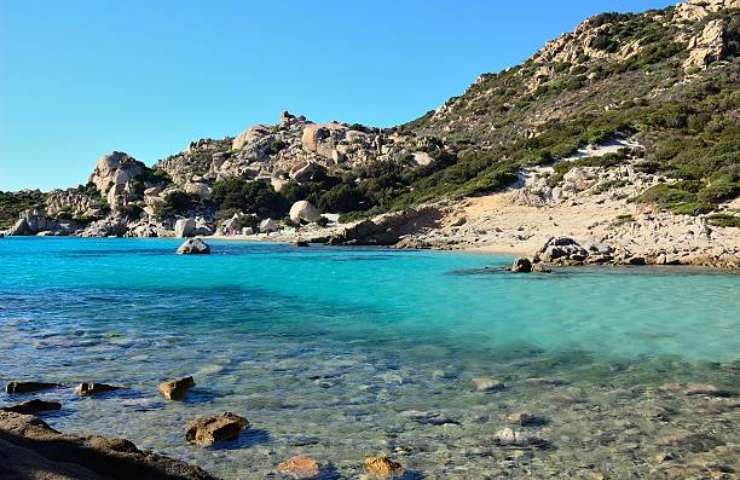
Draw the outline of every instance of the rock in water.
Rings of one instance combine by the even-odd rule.
[[[472,379],[472,383],[473,382],[477,391],[485,392],[489,392],[503,390],[505,387],[504,383],[489,377],[478,377]]]
[[[12,412],[21,414],[34,415],[41,412],[55,410],[59,410],[61,407],[61,403],[54,401],[45,401],[38,399],[33,399],[22,403],[8,407],[2,408],[2,411],[8,412]]]
[[[389,478],[402,473],[403,469],[402,465],[384,456],[380,456],[378,457],[368,457],[364,459],[364,469],[367,474],[382,478]]]
[[[75,394],[82,396],[90,396],[106,392],[117,390],[123,388],[119,386],[108,385],[101,383],[88,382],[84,382],[76,386],[74,390]]]
[[[520,273],[528,273],[532,271],[532,264],[530,260],[526,257],[522,257],[516,259],[512,265],[511,272]]]
[[[543,449],[549,448],[550,444],[546,441],[538,437],[533,436],[518,432],[510,428],[504,428],[496,433],[494,436],[494,442],[501,446],[524,447],[537,447]]]
[[[241,430],[249,427],[249,421],[245,418],[241,417],[230,412],[226,412],[219,416],[201,417],[195,419],[188,425],[186,433],[186,440],[190,443],[197,444],[203,446],[208,446],[221,441],[233,440],[237,438]]]
[[[30,381],[26,382],[20,381],[12,381],[7,383],[5,389],[7,394],[18,394],[27,393],[59,387],[60,385],[53,383],[40,382]]]
[[[188,390],[196,384],[191,376],[180,378],[165,382],[159,385],[159,391],[167,400],[180,400],[184,398]]]
[[[210,254],[210,248],[206,242],[199,238],[190,238],[183,243],[177,250],[177,254]]]
[[[218,480],[199,467],[153,453],[139,450],[134,444],[123,439],[88,435],[73,435],[61,433],[51,428],[43,421],[33,416],[0,411],[0,456],[3,460],[1,477],[11,479],[42,478],[50,480],[58,480],[75,478],[92,480],[115,479],[182,480]]]
[[[296,479],[309,479],[317,477],[320,472],[320,465],[316,460],[308,456],[302,455],[298,455],[288,459],[277,466],[277,472],[286,475],[288,475]]]
[[[303,200],[294,203],[291,208],[289,214],[291,220],[297,224],[304,223],[311,223],[317,221],[320,217],[320,212],[308,201]]]

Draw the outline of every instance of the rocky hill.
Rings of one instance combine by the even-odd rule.
[[[403,245],[452,248],[484,244],[532,249],[528,242],[541,235],[522,234],[523,225],[516,226],[516,234],[496,231],[511,222],[493,213],[533,208],[532,228],[543,234],[586,235],[597,241],[622,243],[629,234],[611,230],[643,228],[656,231],[661,249],[672,243],[695,252],[695,230],[707,231],[711,248],[716,247],[712,234],[728,256],[737,255],[738,199],[740,192],[740,58],[740,0],[690,0],[673,7],[636,14],[605,13],[586,20],[574,30],[550,42],[521,65],[493,74],[483,74],[461,95],[412,122],[388,130],[340,123],[317,124],[284,111],[277,124],[252,126],[234,138],[197,140],[182,151],[148,167],[120,151],[104,156],[97,163],[87,185],[61,191],[7,193],[0,198],[0,222],[15,221],[10,234],[54,234],[164,236],[179,234],[244,233],[301,227],[300,235],[321,239],[346,239],[348,231],[382,231],[382,227],[355,229],[357,219],[403,210],[403,235],[382,236],[391,244],[404,235]],[[596,227],[585,221],[569,229],[542,226],[558,222],[559,210],[580,206],[613,227]],[[418,223],[410,209],[427,212],[430,205],[439,212]],[[665,227],[654,226],[659,216]],[[689,240],[680,232],[693,231]]]

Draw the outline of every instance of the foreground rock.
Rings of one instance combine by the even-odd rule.
[[[61,403],[54,401],[45,401],[38,399],[34,399],[15,405],[0,409],[3,411],[31,415],[47,411],[59,410],[61,407]]]
[[[318,476],[320,472],[320,464],[314,459],[310,457],[302,455],[298,455],[288,459],[277,466],[277,472],[291,477],[297,479],[310,479]]]
[[[28,381],[11,381],[6,384],[5,391],[9,394],[17,394],[28,393],[60,387],[60,385],[55,383]]]
[[[389,478],[403,473],[403,468],[401,464],[383,456],[377,457],[368,457],[364,459],[364,469],[367,474],[370,475],[381,478]]]
[[[128,440],[90,435],[67,435],[54,430],[42,421],[32,416],[0,411],[0,456],[3,460],[0,476],[5,479],[29,479],[62,480],[80,479],[91,480],[123,480],[136,479],[159,480],[217,480],[213,476],[196,466],[153,453],[140,450]]]
[[[74,390],[74,393],[81,396],[91,396],[121,389],[124,387],[110,385],[101,383],[87,382],[83,382],[76,386]]]
[[[249,421],[245,418],[234,414],[230,412],[226,412],[221,415],[215,416],[197,418],[188,425],[186,433],[186,439],[188,442],[203,446],[207,446],[212,445],[217,442],[233,440],[237,438],[241,430],[249,427]]]
[[[183,243],[177,250],[177,254],[210,254],[210,248],[208,244],[199,238],[190,238]]]
[[[182,400],[185,396],[188,390],[195,385],[193,377],[189,376],[165,382],[159,385],[158,389],[164,398],[171,400]]]

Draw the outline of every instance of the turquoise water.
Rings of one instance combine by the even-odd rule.
[[[737,361],[740,351],[740,276],[687,269],[574,269],[547,274],[513,275],[495,269],[511,262],[510,257],[355,248],[349,249],[211,241],[212,256],[175,256],[176,240],[12,238],[0,240],[0,334],[4,337],[0,361],[0,381],[28,377],[71,383],[86,379],[127,385],[126,393],[79,401],[66,391],[44,394],[63,398],[65,408],[48,421],[62,429],[126,436],[138,445],[196,462],[226,478],[263,478],[288,455],[307,452],[335,465],[337,478],[357,474],[358,452],[394,454],[422,478],[475,478],[498,467],[497,451],[470,456],[471,449],[490,448],[492,434],[503,425],[500,416],[517,407],[553,409],[553,400],[579,392],[623,406],[611,391],[635,388],[647,390],[668,382],[708,382],[737,387]],[[236,444],[220,450],[185,446],[181,433],[190,417],[227,409],[248,416],[254,427]],[[539,432],[566,438],[555,451],[537,453],[521,471],[523,475],[538,471],[534,460],[553,461],[568,469],[567,452],[577,444],[555,418],[564,414],[551,411],[552,422]],[[198,386],[187,403],[165,404],[156,397],[156,384],[163,379],[192,373]],[[512,386],[505,393],[489,394],[474,391],[472,377],[493,376]],[[568,386],[537,392],[527,378],[558,377]],[[419,422],[408,410],[423,410],[455,420],[441,425]],[[575,413],[568,428],[593,429],[599,420]],[[408,434],[415,446],[399,448]],[[599,450],[594,446],[592,462],[598,464]],[[645,473],[638,469],[621,473],[638,476]]]

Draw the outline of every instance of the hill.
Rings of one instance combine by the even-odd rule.
[[[574,30],[550,42],[521,65],[496,73],[482,75],[462,94],[410,123],[387,129],[333,122],[319,125],[284,111],[278,124],[251,126],[235,138],[205,139],[190,143],[186,149],[148,167],[120,151],[100,158],[87,185],[43,194],[3,194],[0,221],[6,225],[29,207],[44,207],[21,218],[9,233],[38,233],[30,224],[47,226],[53,234],[164,236],[173,234],[177,218],[196,218],[198,234],[242,232],[244,227],[255,230],[268,218],[292,227],[317,221],[319,213],[340,215],[343,223],[431,203],[440,211],[436,221],[413,233],[408,246],[467,247],[482,242],[459,229],[465,223],[488,232],[497,225],[479,221],[491,204],[498,208],[529,207],[542,209],[595,204],[591,215],[623,216],[616,228],[641,226],[634,218],[653,213],[668,222],[672,231],[698,222],[703,230],[712,224],[718,237],[731,237],[721,248],[734,250],[739,220],[737,198],[740,193],[740,58],[740,0],[691,0],[673,7],[636,14],[606,13],[587,19]],[[292,205],[305,200],[312,204],[302,213],[289,216]],[[674,236],[663,237],[663,243],[682,242]],[[328,215],[321,225],[334,224],[335,217]],[[600,211],[596,205],[609,205],[614,212]],[[644,226],[651,229],[655,220],[645,218]],[[603,231],[599,237],[609,241],[611,232]],[[517,243],[515,234],[504,241]]]

